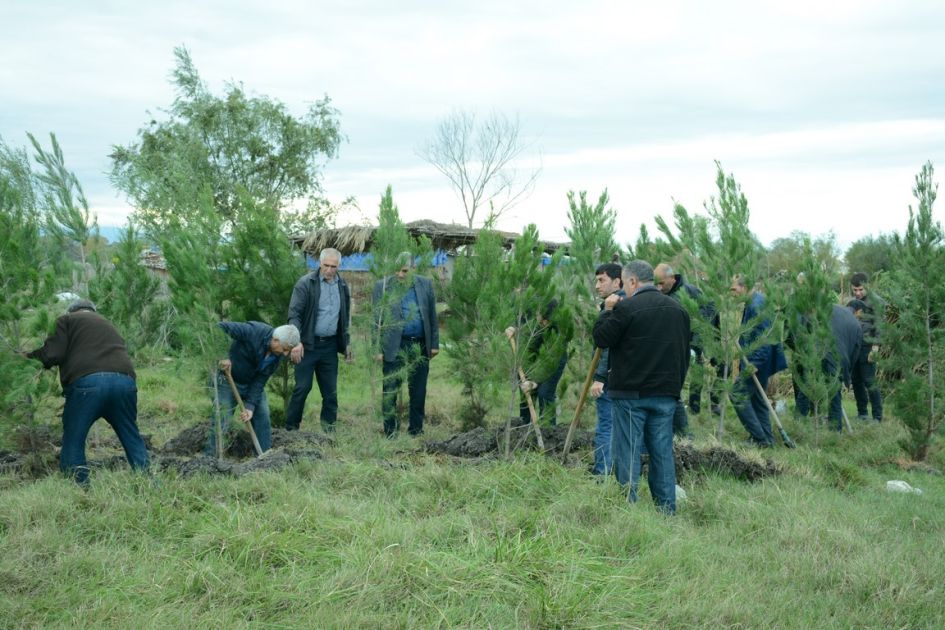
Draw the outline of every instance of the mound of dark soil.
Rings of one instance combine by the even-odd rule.
[[[456,434],[444,441],[431,441],[424,444],[425,452],[462,457],[483,457],[503,451],[505,440],[505,426],[498,426],[490,428],[479,427],[467,432]],[[562,452],[568,431],[568,425],[557,425],[553,427],[546,427],[541,430],[546,454],[554,454]],[[514,451],[523,448],[531,450],[538,450],[537,440],[530,425],[519,427],[513,427],[510,437],[511,447]],[[573,435],[571,450],[578,450],[589,447],[593,441],[593,434],[589,431],[577,429]]]
[[[215,458],[202,455],[193,458],[171,457],[162,457],[157,463],[158,469],[162,471],[175,470],[182,477],[186,478],[196,475],[217,475],[240,476],[246,474],[263,471],[275,471],[282,470],[296,461],[316,459],[321,457],[320,452],[311,451],[292,453],[283,448],[274,448],[265,453],[262,457],[257,457],[241,462],[226,460],[220,461]]]
[[[750,482],[754,482],[766,477],[779,475],[783,472],[776,463],[769,459],[758,460],[744,457],[734,450],[720,446],[711,446],[704,448],[696,448],[693,444],[685,442],[678,442],[673,445],[676,465],[677,477],[683,476],[688,473],[711,472],[718,472],[730,475],[738,479]]]
[[[207,440],[207,424],[200,424],[185,429],[168,441],[160,451],[162,455],[156,463],[160,471],[175,470],[184,478],[198,474],[237,476],[251,472],[282,469],[296,461],[321,459],[323,447],[333,443],[332,438],[324,434],[305,431],[287,431],[277,428],[272,430],[272,449],[258,459],[249,433],[241,429],[232,431],[225,452],[227,460],[219,461],[214,457],[207,457],[203,453]],[[234,459],[246,461],[229,461]]]
[[[332,438],[324,434],[305,431],[287,431],[275,427],[272,431],[272,449],[282,448],[291,455],[304,458],[308,454],[315,454],[315,458],[320,457],[322,447],[333,443]],[[208,438],[208,425],[202,423],[185,429],[165,443],[159,451],[162,455],[181,456],[203,454]],[[243,459],[257,456],[249,432],[240,428],[229,433],[225,456],[238,459]]]

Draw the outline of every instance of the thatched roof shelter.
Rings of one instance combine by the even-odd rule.
[[[344,256],[370,250],[377,227],[352,225],[341,228],[326,229],[292,237],[292,242],[309,254],[316,255],[328,246],[339,250]],[[427,220],[417,220],[406,225],[408,231],[415,239],[424,236],[429,238],[434,249],[452,252],[463,246],[475,243],[479,230],[456,224],[445,224]],[[520,235],[515,233],[499,231],[508,249]],[[543,240],[542,244],[545,251],[551,253],[564,245]]]

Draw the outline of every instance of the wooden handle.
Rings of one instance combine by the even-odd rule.
[[[223,371],[230,386],[235,399],[241,412],[245,409],[245,406],[239,392],[231,373],[230,369],[224,369]],[[263,452],[260,444],[250,421],[245,421],[244,424],[249,433],[258,456],[262,456]]]

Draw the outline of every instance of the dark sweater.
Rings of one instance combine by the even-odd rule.
[[[40,360],[46,369],[59,365],[60,382],[64,388],[85,375],[102,372],[115,372],[125,374],[134,378],[135,374],[131,360],[126,349],[125,343],[115,327],[104,317],[93,311],[81,310],[61,316],[57,319],[55,333],[46,339],[42,347],[30,352],[27,356]]]
[[[644,285],[632,297],[621,300],[612,311],[603,311],[594,325],[593,335],[596,346],[610,349],[610,370],[607,383],[609,396],[615,399],[632,399],[662,396],[678,398],[689,366],[690,318],[685,309],[675,300],[663,294],[653,285]]]

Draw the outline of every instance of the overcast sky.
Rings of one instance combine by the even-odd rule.
[[[522,167],[543,166],[534,193],[501,222],[502,228],[518,231],[527,222],[537,222],[543,238],[564,241],[568,190],[586,190],[594,200],[606,186],[619,216],[617,241],[634,242],[640,224],[671,212],[674,199],[696,212],[714,191],[715,159],[740,182],[752,209],[751,227],[766,244],[797,229],[817,236],[833,230],[842,248],[862,236],[905,229],[915,175],[926,160],[945,164],[945,1],[795,0],[777,3],[720,0],[715,2],[479,1],[473,3],[401,1],[293,2],[208,1],[170,2],[3,0],[0,10],[0,135],[7,144],[27,145],[26,133],[56,133],[102,224],[120,225],[131,208],[107,180],[110,147],[132,142],[138,129],[170,103],[174,46],[186,45],[201,76],[217,94],[228,80],[241,81],[248,90],[280,100],[297,113],[327,93],[339,111],[347,141],[325,170],[324,189],[333,201],[355,195],[365,218],[375,219],[379,197],[389,182],[403,218],[464,222],[462,207],[443,177],[416,155],[441,118],[457,107],[518,116],[530,151]]]

